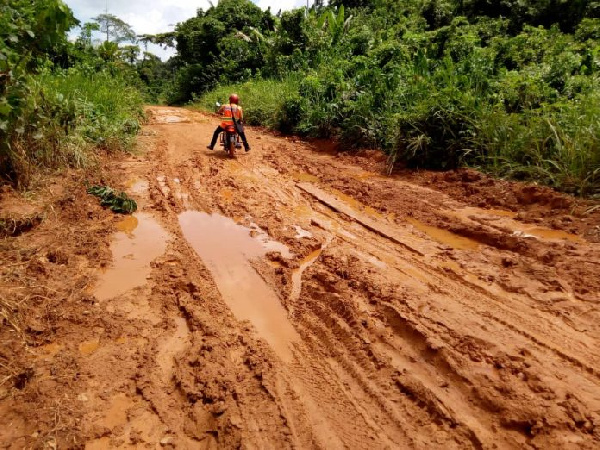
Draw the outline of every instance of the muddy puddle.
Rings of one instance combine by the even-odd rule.
[[[168,238],[168,234],[150,214],[139,213],[125,218],[117,225],[118,230],[111,245],[113,260],[112,266],[102,275],[94,293],[97,299],[101,301],[109,299],[122,294],[133,288],[144,285],[147,277],[150,272],[150,263],[165,251]]]
[[[556,230],[544,227],[528,225],[516,220],[518,213],[510,211],[491,209],[485,209],[474,207],[467,207],[460,210],[459,217],[472,215],[477,216],[492,216],[493,219],[499,220],[499,224],[504,227],[509,228],[514,236],[526,238],[535,238],[545,240],[552,240],[567,241],[575,243],[586,241],[579,236],[571,233],[560,230]]]
[[[287,313],[276,294],[256,272],[250,263],[252,259],[264,256],[269,251],[280,251],[284,257],[292,256],[283,244],[269,240],[255,226],[250,228],[239,225],[231,219],[220,215],[194,211],[187,211],[179,215],[179,222],[184,236],[211,272],[222,296],[237,318],[250,321],[260,335],[267,341],[282,360],[289,361],[292,357],[291,345],[300,340],[299,336],[289,321]]]
[[[313,234],[309,231],[304,229],[299,226],[295,225],[294,228],[296,232],[295,239],[309,238],[313,237]]]
[[[154,117],[154,121],[158,124],[166,124],[187,123],[191,121],[188,118],[181,115],[177,115],[168,111],[161,111]]]
[[[537,227],[527,228],[524,227],[520,229],[513,232],[513,235],[523,237],[532,237],[540,239],[549,240],[558,240],[567,241],[575,243],[580,243],[586,241],[584,239],[577,235],[560,230],[555,230],[541,227]]]
[[[298,182],[308,182],[317,183],[320,181],[318,177],[314,175],[306,173],[300,172],[295,172],[291,174],[293,179]]]
[[[406,220],[415,228],[429,236],[432,239],[438,242],[459,250],[477,250],[481,245],[476,241],[456,234],[446,230],[425,224],[413,218],[407,218]]]
[[[386,216],[380,213],[375,209],[362,203],[354,198],[336,189],[332,189],[333,193],[342,201],[347,204],[351,208],[358,213],[366,214],[372,218],[381,219],[386,219]]]

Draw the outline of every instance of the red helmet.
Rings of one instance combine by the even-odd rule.
[[[237,94],[231,94],[229,98],[229,102],[234,104],[238,104],[239,102],[239,98]]]

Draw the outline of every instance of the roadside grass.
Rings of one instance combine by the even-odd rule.
[[[196,99],[192,106],[207,112],[216,112],[216,102],[226,104],[231,93],[237,93],[240,97],[240,104],[243,108],[246,122],[250,125],[260,125],[273,129],[285,131],[286,126],[285,107],[287,102],[297,97],[299,81],[294,77],[289,77],[282,81],[272,80],[254,80],[238,84],[220,86]]]
[[[600,197],[600,93],[586,92],[572,101],[563,101],[510,113],[501,105],[484,102],[474,89],[460,89],[452,86],[442,91],[426,84],[406,86],[388,101],[395,106],[376,107],[376,99],[365,92],[360,102],[343,100],[349,94],[341,91],[336,99],[325,94],[326,83],[317,77],[290,77],[283,80],[258,80],[232,85],[223,85],[199,97],[192,106],[206,111],[215,112],[215,101],[225,102],[232,91],[241,96],[247,122],[288,133],[337,139],[348,148],[367,146],[380,149],[387,154],[391,170],[396,163],[403,163],[410,167],[426,167],[443,170],[461,166],[470,166],[500,177],[543,184],[574,195]]]
[[[27,95],[23,97],[20,116],[16,125],[8,137],[8,144],[0,154],[0,165],[6,178],[19,188],[27,188],[34,174],[43,170],[70,167],[87,167],[95,163],[99,149],[111,152],[130,150],[134,144],[136,135],[144,116],[142,107],[143,99],[138,90],[129,86],[123,77],[106,72],[87,73],[77,68],[62,71],[46,72],[28,77],[26,84]]]

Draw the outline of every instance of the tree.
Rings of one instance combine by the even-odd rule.
[[[133,66],[137,59],[140,52],[140,47],[136,45],[127,45],[119,48],[119,57]]]
[[[259,35],[269,34],[274,27],[275,21],[269,11],[263,11],[249,0],[223,0],[206,11],[198,10],[197,16],[179,24],[175,32],[178,54],[177,61],[183,66],[178,74],[177,86],[171,102],[184,102],[190,99],[192,95],[209,90],[221,79],[231,81],[239,81],[255,74],[265,66],[264,56],[268,44],[267,40],[258,38]]]
[[[81,30],[80,35],[77,41],[80,43],[82,47],[87,48],[92,47],[92,36],[94,31],[100,31],[100,24],[96,23],[87,22],[81,26]]]
[[[136,35],[131,26],[119,18],[111,14],[102,14],[92,19],[100,25],[100,31],[106,35],[105,43],[111,41],[118,43],[123,42],[136,42]]]
[[[373,8],[373,0],[330,0],[329,6],[336,7],[344,6],[348,8]]]

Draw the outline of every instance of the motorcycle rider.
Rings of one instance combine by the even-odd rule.
[[[221,114],[221,123],[217,128],[213,134],[211,144],[207,146],[208,149],[213,150],[215,144],[216,144],[219,134],[224,131],[226,127],[233,124],[233,116],[240,125],[243,120],[243,112],[242,107],[239,106],[239,98],[237,94],[234,93],[229,96],[229,105],[223,105],[219,108],[218,113]],[[242,141],[246,152],[250,151],[250,147],[247,141],[243,127],[238,126],[236,130]]]

